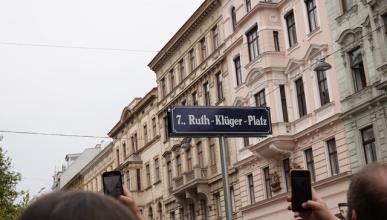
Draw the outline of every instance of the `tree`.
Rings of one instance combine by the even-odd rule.
[[[24,208],[28,202],[29,198],[29,193],[24,191],[17,192],[16,187],[17,183],[21,180],[21,176],[19,172],[12,171],[12,166],[11,159],[6,155],[1,146],[0,147],[0,219],[5,219],[9,220],[16,219],[17,217]],[[19,196],[23,197],[21,202],[17,204],[16,200]]]

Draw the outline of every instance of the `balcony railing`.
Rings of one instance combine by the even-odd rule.
[[[174,186],[173,190],[175,190],[186,185],[190,183],[193,183],[198,180],[206,180],[208,177],[208,173],[207,168],[195,167],[194,169],[185,173],[181,176],[174,178]]]

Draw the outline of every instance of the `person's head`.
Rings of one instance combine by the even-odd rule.
[[[387,164],[374,163],[364,167],[364,168],[357,173],[353,175],[348,192],[348,213],[347,220],[387,220]]]
[[[91,192],[71,191],[67,192],[57,192],[51,193],[38,199],[27,208],[19,219],[20,220],[75,220],[87,220],[85,219],[94,220],[136,220],[136,219],[128,208],[123,205],[118,201],[111,197]]]

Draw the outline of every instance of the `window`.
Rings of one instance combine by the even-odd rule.
[[[205,38],[203,38],[200,42],[201,52],[202,60],[204,61],[207,57],[207,48]]]
[[[217,193],[213,195],[214,201],[214,209],[216,218],[220,218],[221,216],[221,208],[220,197],[219,193]]]
[[[202,37],[204,38],[200,41],[200,47],[202,54],[202,60],[205,60],[207,57],[207,51],[206,38]]]
[[[182,166],[181,159],[180,155],[177,155],[176,158],[177,172],[177,176],[181,176],[182,174]]]
[[[286,189],[288,192],[290,189],[290,169],[291,171],[290,164],[290,160],[288,157],[286,160],[285,158],[282,162],[284,174]]]
[[[350,60],[350,65],[353,77],[354,83],[355,92],[362,90],[365,86],[366,88],[366,80],[364,67],[362,57],[361,47],[356,47],[356,48],[352,50],[348,53]]]
[[[265,93],[265,89],[262,90],[256,94],[254,96],[257,108],[258,107],[264,107],[266,106]]]
[[[175,87],[175,77],[173,69],[171,69],[170,72],[170,90],[172,91]]]
[[[156,120],[156,119],[154,116],[152,119],[152,129],[153,137],[156,137],[157,135]]]
[[[325,71],[317,71],[316,74],[317,74],[317,78],[319,91],[321,106],[322,106],[330,102],[329,93],[327,82],[326,73]]]
[[[205,105],[209,106],[211,105],[210,100],[210,90],[208,82],[207,82],[203,84],[204,93]]]
[[[232,27],[235,32],[237,21],[235,7],[232,7],[231,10],[231,15]]]
[[[126,143],[124,142],[122,143],[123,153],[123,160],[125,160],[127,154],[126,149]]]
[[[195,145],[197,145],[198,161],[200,169],[201,168],[205,167],[204,166],[204,157],[202,144],[203,143],[199,142]]]
[[[346,12],[352,8],[353,4],[353,0],[341,0],[342,4],[343,13],[344,12]]]
[[[292,10],[285,15],[285,17],[287,30],[288,34],[289,46],[290,47],[296,46],[294,45],[297,44],[297,37],[295,21],[293,10]]]
[[[282,108],[283,118],[284,122],[288,122],[288,118],[287,105],[286,98],[285,87],[282,83],[282,85],[279,85],[280,91],[281,106]]]
[[[207,203],[206,199],[200,199],[200,209],[201,215],[204,217],[201,219],[205,220],[208,220],[208,214]]]
[[[219,31],[217,26],[216,24],[212,30],[213,43],[214,49],[217,49],[219,46]]]
[[[192,104],[193,106],[197,106],[198,104],[197,96],[197,92],[195,92],[197,91],[193,92],[191,96],[192,96]]]
[[[171,220],[176,220],[175,216],[175,212],[174,211],[170,212],[170,214]]]
[[[147,182],[147,186],[150,186],[151,184],[151,177],[150,170],[150,166],[148,163],[146,166],[146,172]]]
[[[160,167],[159,160],[157,157],[154,161],[155,167],[155,180],[156,182],[160,180]]]
[[[212,166],[216,166],[216,153],[215,144],[211,144],[210,147],[210,154],[211,164]]]
[[[266,192],[266,196],[267,198],[271,198],[272,197],[271,184],[270,172],[269,167],[264,167],[266,168],[263,168],[264,179]]]
[[[149,220],[153,220],[153,212],[152,207],[149,207],[148,212],[148,218]]]
[[[163,77],[160,81],[161,87],[161,97],[165,97],[166,95],[166,87],[165,80]]]
[[[247,41],[248,44],[249,58],[250,61],[254,60],[260,54],[259,49],[259,42],[258,29],[256,24],[253,28],[246,33]]]
[[[138,146],[138,142],[137,133],[134,133],[134,143],[136,145],[134,145],[137,152]]]
[[[120,154],[119,156],[120,152],[119,154],[119,149],[116,149],[116,154],[117,166],[121,165],[120,164]]]
[[[130,173],[128,169],[126,172],[126,177],[127,187],[129,191],[131,189],[130,184]]]
[[[148,143],[148,135],[147,124],[144,124],[143,128],[144,136],[144,144]]]
[[[140,191],[141,191],[141,170],[140,169],[136,169],[136,173],[137,185],[137,190]]]
[[[249,146],[250,142],[249,144],[249,137],[243,137],[244,146],[246,147]]]
[[[180,73],[180,79],[182,82],[185,78],[185,68],[184,61],[183,59],[179,61]]]
[[[187,163],[187,171],[192,171],[193,167],[192,160],[192,153],[191,149],[189,149],[186,151]]]
[[[248,182],[249,196],[250,200],[250,204],[254,204],[255,203],[255,199],[254,186],[253,176],[254,175],[250,174],[247,176]]]
[[[223,78],[221,74],[222,73],[218,73],[217,75],[216,73],[216,79],[217,91],[217,95],[218,101],[220,101],[224,99],[223,90]]]
[[[251,1],[250,0],[246,0],[245,2],[246,6],[246,10],[248,13],[251,9]]]
[[[278,31],[273,31],[273,33],[274,47],[276,52],[279,52],[280,50],[279,40]]]
[[[306,102],[305,98],[304,87],[302,78],[300,78],[295,81],[296,87],[296,91],[298,104],[299,116],[301,117],[307,114]]]
[[[167,141],[169,137],[168,124],[168,120],[166,115],[163,119],[164,125],[164,141]]]
[[[236,78],[237,86],[239,86],[242,82],[242,74],[241,67],[240,56],[238,55],[235,59],[234,57],[234,62],[235,70]]]
[[[331,173],[331,175],[335,175],[339,174],[339,168],[337,152],[335,139],[333,138],[326,142],[327,144],[327,146],[329,158]]]
[[[384,24],[384,29],[386,37],[387,35],[387,13],[383,14],[382,16]]]
[[[191,71],[193,71],[196,67],[196,60],[195,53],[194,49],[191,49],[189,52],[190,63],[191,67]]]
[[[235,199],[234,187],[232,185],[230,188],[231,205],[231,209],[233,213],[236,212]]]
[[[311,174],[311,178],[313,182],[316,180],[315,175],[314,161],[312,148],[311,148],[304,150],[305,156],[307,169],[309,170]]]
[[[317,24],[317,11],[316,4],[315,0],[306,0],[305,2],[307,11],[309,27],[309,31],[312,32],[316,29],[318,25]]]
[[[377,159],[375,144],[375,139],[373,130],[373,126],[372,125],[370,126],[365,128],[361,130],[362,142],[363,147],[365,156],[366,164],[368,164],[376,161]]]
[[[186,103],[187,105],[185,98],[181,103],[182,106],[186,106]]]
[[[169,188],[172,188],[172,182],[173,178],[172,173],[172,165],[170,160],[168,160],[167,163],[167,168],[168,178],[168,182]]]

